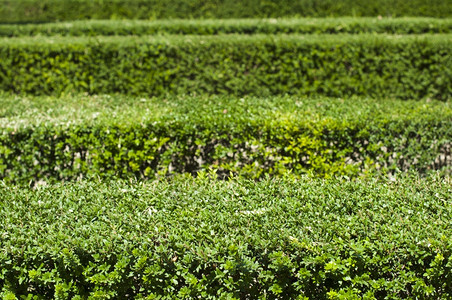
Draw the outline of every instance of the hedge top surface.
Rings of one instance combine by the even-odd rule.
[[[76,253],[81,257],[93,256],[99,261],[131,256],[132,251],[140,250],[165,256],[193,256],[203,261],[219,261],[231,251],[242,256],[254,257],[258,261],[264,259],[269,253],[280,251],[296,260],[311,259],[317,255],[327,255],[325,259],[330,260],[353,250],[367,256],[370,250],[381,255],[374,260],[397,260],[402,263],[413,263],[412,257],[420,254],[411,253],[409,245],[450,256],[451,243],[449,239],[452,219],[450,182],[446,181],[408,179],[393,183],[389,182],[365,181],[350,182],[338,180],[264,180],[260,182],[237,180],[219,182],[203,179],[186,179],[169,182],[138,183],[116,182],[99,183],[95,181],[46,187],[35,190],[1,186],[0,234],[3,238],[0,243],[2,257],[20,257],[25,254],[58,258],[61,252]]]
[[[408,177],[392,182],[369,180],[351,182],[343,180],[281,179],[266,179],[259,182],[241,180],[213,181],[204,175],[197,179],[185,178],[156,182],[130,182],[120,181],[108,182],[88,181],[28,189],[0,184],[1,204],[0,219],[0,247],[2,254],[19,254],[29,247],[57,254],[62,248],[104,255],[160,245],[166,248],[188,246],[195,254],[197,249],[209,256],[232,245],[264,251],[282,250],[289,245],[308,251],[321,252],[327,248],[331,254],[338,252],[334,245],[355,239],[351,244],[374,243],[394,244],[395,251],[401,250],[402,245],[415,243],[442,251],[450,251],[451,243],[449,238],[452,227],[452,191],[449,179],[429,178],[425,180]]]
[[[218,124],[223,123],[231,125],[253,121],[271,122],[304,121],[314,123],[323,120],[351,121],[355,122],[400,120],[438,118],[452,121],[452,102],[433,101],[376,99],[353,97],[345,99],[337,98],[281,96],[265,98],[247,96],[242,98],[223,96],[195,96],[185,95],[161,97],[129,97],[121,95],[68,95],[60,97],[42,96],[23,97],[0,92],[0,128],[7,129],[41,126],[70,126],[78,124],[133,124],[139,122],[148,123],[157,122],[181,122],[189,124]]]
[[[381,43],[383,47],[386,44],[404,44],[416,42],[421,43],[429,42],[447,45],[452,49],[452,34],[401,35],[383,34],[339,34],[335,35],[325,34],[278,34],[274,35],[260,34],[252,35],[226,34],[224,35],[205,36],[193,35],[178,35],[114,36],[73,37],[69,36],[36,36],[14,37],[10,38],[4,37],[0,38],[0,47],[16,47],[27,46],[53,48],[59,48],[71,45],[120,45],[123,47],[159,43],[169,45],[194,44],[208,46],[214,44],[235,44],[239,43],[244,44],[275,43],[314,44],[321,43],[325,45],[339,45],[351,43],[367,43],[372,44]]]
[[[175,299],[173,298],[236,299],[325,299],[335,296],[339,299],[407,298],[414,295],[426,298],[444,299],[451,295],[451,266],[452,194],[450,179],[405,177],[392,181],[365,180],[361,181],[299,179],[265,179],[259,182],[235,179],[224,181],[211,180],[204,172],[197,179],[179,177],[169,181],[151,182],[101,181],[95,180],[30,189],[0,184],[0,264],[1,268],[0,295],[9,299],[31,297],[64,299],[77,295],[79,299],[104,298]]]
[[[252,34],[265,33],[269,34],[282,33],[329,33],[333,34],[344,33],[386,33],[409,34],[432,33],[452,33],[452,19],[443,19],[412,17],[398,18],[342,17],[338,18],[258,19],[223,19],[189,20],[180,19],[147,21],[143,20],[91,20],[44,24],[6,25],[0,25],[0,36],[18,36],[41,35],[45,36],[60,35],[76,36],[113,35],[137,35],[160,34],[193,34],[206,35],[230,33]]]

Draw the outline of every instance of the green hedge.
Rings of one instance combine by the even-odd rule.
[[[269,34],[284,33],[288,34],[297,33],[303,34],[322,33],[334,34],[341,33],[382,33],[401,34],[452,33],[452,19],[416,18],[385,18],[381,19],[375,18],[328,18],[322,19],[304,18],[302,19],[265,19],[261,20],[251,19],[243,19],[221,20],[217,19],[205,20],[159,20],[153,21],[125,20],[121,21],[107,20],[96,20],[43,24],[11,25],[0,25],[0,36],[10,37],[39,35],[50,36],[54,35],[75,36],[116,35],[141,35],[164,34],[185,34],[204,35],[237,33],[244,34]]]
[[[406,299],[449,299],[452,295],[452,245],[450,237],[452,213],[450,180],[405,178],[390,182],[371,180],[366,181],[266,179],[259,182],[239,180],[215,181],[203,175],[194,180],[190,178],[148,183],[114,181],[101,183],[96,180],[31,189],[12,187],[0,184],[0,295],[4,299],[173,299]]]
[[[58,37],[46,38],[40,37],[6,38],[0,39],[0,90],[18,93],[43,94],[60,94],[65,92],[116,93],[150,95],[197,93],[261,96],[283,94],[308,95],[317,94],[336,97],[363,95],[371,97],[394,97],[404,99],[429,97],[443,100],[452,99],[452,34],[402,36],[386,35],[277,35],[165,36],[123,37]]]
[[[451,172],[452,109],[448,103],[429,103],[414,101],[379,101],[355,99],[350,100],[281,98],[269,99],[251,98],[237,99],[202,97],[161,98],[147,101],[104,98],[95,96],[59,100],[62,107],[66,101],[72,103],[58,109],[58,103],[48,104],[38,98],[36,106],[42,105],[49,108],[37,112],[31,108],[18,113],[21,108],[33,103],[33,98],[3,113],[0,135],[0,178],[8,182],[34,184],[44,181],[64,181],[95,176],[103,177],[148,179],[182,173],[195,174],[201,170],[214,169],[221,179],[235,173],[249,178],[262,178],[267,175],[278,176],[291,172],[296,176],[307,174],[324,177],[343,175],[351,177],[378,174],[395,174],[399,171],[416,171],[423,174],[433,170],[442,170],[447,173]],[[81,103],[91,103],[84,109],[76,108]],[[163,106],[164,101],[171,103]],[[13,97],[10,101],[19,101]]]
[[[0,23],[41,22],[87,19],[141,19],[182,18],[186,19],[193,18],[255,18],[301,16],[306,17],[355,16],[390,16],[394,17],[409,16],[452,17],[452,9],[449,0],[413,0],[409,1],[401,0],[377,0],[373,1],[359,0],[250,0],[243,1],[225,0],[211,0],[207,1],[193,0],[171,0],[165,1],[149,0],[15,0],[1,0],[0,5]]]

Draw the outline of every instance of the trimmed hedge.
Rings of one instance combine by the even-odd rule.
[[[452,295],[452,244],[450,238],[452,213],[450,180],[405,178],[392,182],[369,180],[364,181],[267,179],[259,182],[239,180],[215,181],[203,175],[195,180],[190,178],[148,183],[115,181],[103,182],[93,181],[29,189],[0,185],[0,295],[4,299],[109,299],[321,299],[449,299]]]
[[[253,19],[211,20],[172,20],[138,21],[126,20],[122,21],[102,20],[79,21],[62,23],[15,25],[0,25],[0,36],[13,37],[39,35],[49,36],[56,35],[70,36],[123,35],[181,34],[205,35],[238,33],[243,34],[273,34],[280,33],[319,34],[326,33],[330,34],[347,33],[386,33],[397,34],[452,33],[452,19],[416,18],[385,18],[381,19],[375,18],[332,18],[320,19],[304,18],[302,19],[269,19],[257,20]]]
[[[376,0],[372,1],[362,0],[272,0],[265,1],[257,0],[236,1],[232,0],[211,0],[207,1],[193,0],[171,0],[165,1],[149,0],[26,0],[1,0],[0,5],[0,23],[41,22],[87,19],[121,19],[202,18],[260,18],[293,16],[314,17],[347,16],[390,16],[394,17],[409,16],[452,17],[452,9],[449,0],[412,0],[408,1],[402,0]]]
[[[354,99],[349,100],[280,98],[272,99],[249,98],[241,99],[188,97],[157,99],[147,102],[125,100],[122,105],[112,109],[122,99],[111,100],[107,97],[61,99],[60,103],[48,104],[49,109],[38,112],[24,110],[20,116],[21,104],[4,113],[0,134],[0,176],[5,182],[35,184],[44,181],[67,181],[91,176],[146,179],[182,173],[195,173],[213,168],[221,179],[236,174],[251,178],[262,178],[267,175],[278,176],[291,172],[296,176],[307,174],[325,177],[339,175],[354,176],[369,176],[374,173],[395,174],[399,171],[415,171],[424,174],[432,170],[443,170],[446,174],[451,172],[452,109],[448,103],[429,103],[414,101],[378,101]],[[93,105],[81,110],[76,109],[78,103],[89,103],[93,101]],[[36,107],[46,102],[38,97]],[[75,112],[82,117],[76,120]],[[72,102],[65,108],[65,101]]]
[[[394,97],[403,99],[428,97],[443,100],[452,99],[452,35],[439,35],[404,36],[382,35],[235,35],[219,36],[113,37],[56,37],[50,38],[36,37],[0,39],[0,90],[18,93],[43,94],[60,94],[66,92],[88,92],[93,94],[112,93],[151,95],[198,93],[259,96],[283,94],[308,95],[317,94],[336,97],[363,95],[371,97]]]

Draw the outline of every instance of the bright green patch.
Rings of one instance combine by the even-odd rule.
[[[450,231],[452,227],[451,182],[431,177],[422,180],[412,177],[400,178],[393,182],[370,180],[352,182],[344,180],[268,179],[258,182],[242,180],[214,181],[201,173],[198,179],[184,178],[158,182],[85,182],[28,189],[0,185],[0,290],[3,296],[58,298],[144,298],[163,297],[168,300],[177,297],[212,299],[225,298],[246,299],[291,299],[307,297],[311,299],[390,298],[423,298],[446,299],[452,295],[452,276]]]

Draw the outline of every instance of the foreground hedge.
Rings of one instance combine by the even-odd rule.
[[[41,297],[45,299],[87,299],[157,299],[192,298],[215,299],[449,299],[452,295],[452,244],[450,240],[452,213],[450,180],[405,178],[394,182],[329,180],[264,180],[259,182],[236,180],[218,182],[201,175],[197,180],[189,178],[147,183],[113,181],[104,183],[95,181],[28,189],[0,185],[0,295],[5,299]]]
[[[329,177],[335,175],[355,176],[413,170],[422,173],[437,170],[451,173],[452,167],[451,141],[452,137],[452,110],[449,103],[424,103],[413,101],[378,101],[355,99],[350,100],[281,98],[269,99],[252,98],[238,99],[211,97],[184,97],[147,100],[87,96],[76,98],[65,98],[49,103],[40,98],[34,100],[25,98],[24,103],[3,112],[0,133],[0,179],[10,182],[35,184],[43,180],[63,181],[92,176],[130,178],[151,178],[179,173],[194,173],[213,168],[222,179],[232,173],[252,178],[261,178],[268,174],[277,176],[291,172],[297,176],[308,173],[316,176]],[[23,109],[35,101],[39,102],[28,109]],[[8,107],[8,100],[3,100],[3,107]],[[48,108],[37,112],[39,105]],[[92,102],[86,109],[79,107]],[[10,102],[19,102],[15,97]]]
[[[172,93],[182,94],[190,92],[233,95],[318,94],[337,97],[356,95],[363,95],[373,97],[395,97],[404,99],[428,97],[444,100],[452,98],[452,35],[393,36],[393,35],[257,35],[250,36],[229,35],[225,36],[111,37],[93,37],[89,38],[67,37],[45,38],[41,37],[0,39],[0,89],[17,93],[46,94],[60,94],[64,92],[113,93],[156,95]]]
[[[164,34],[185,34],[204,35],[237,33],[244,34],[253,34],[298,33],[302,34],[323,33],[335,34],[340,33],[381,33],[404,34],[441,33],[452,33],[452,19],[416,18],[327,18],[323,19],[303,18],[301,19],[265,19],[261,20],[251,19],[242,19],[222,20],[218,19],[206,20],[171,20],[139,21],[125,20],[121,21],[105,20],[96,20],[43,24],[9,25],[0,25],[0,36],[12,37],[16,36],[49,35],[79,36],[114,35],[141,35]]]
[[[448,17],[452,16],[452,9],[449,0],[413,0],[409,1],[401,0],[376,0],[372,1],[362,0],[273,0],[266,1],[256,0],[237,1],[233,0],[211,0],[207,1],[195,0],[169,0],[165,1],[153,0],[1,0],[0,4],[0,23],[41,22],[88,19],[140,19],[171,18],[256,18],[298,16],[319,17],[342,16],[415,16]]]

